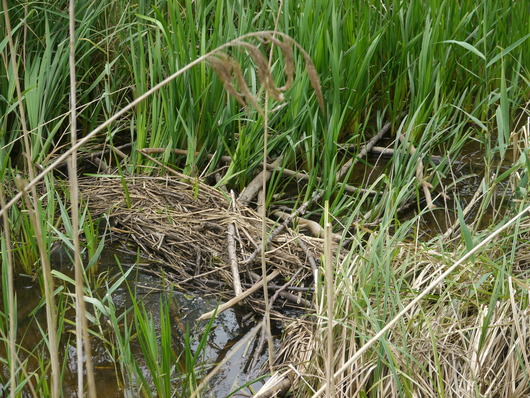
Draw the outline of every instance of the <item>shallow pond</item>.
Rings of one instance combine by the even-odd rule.
[[[196,349],[203,329],[196,321],[199,316],[216,308],[218,301],[213,297],[207,297],[198,293],[174,291],[169,293],[167,284],[162,283],[159,277],[143,272],[136,257],[121,253],[115,250],[105,250],[102,255],[98,264],[98,275],[103,285],[123,274],[114,256],[119,259],[122,269],[135,268],[128,276],[128,284],[134,292],[136,300],[144,305],[156,325],[160,326],[160,302],[169,299],[173,345],[176,349],[184,347],[184,336],[187,329],[191,331],[192,341],[191,345],[192,351]],[[39,285],[29,277],[19,276],[16,280],[16,292],[18,304],[18,341],[27,351],[27,371],[34,370],[38,363],[32,358],[31,350],[46,352],[39,327],[46,327],[46,316]],[[253,319],[245,320],[245,314],[237,309],[229,309],[217,316],[208,337],[207,344],[199,362],[206,365],[204,375],[233,350],[234,345],[247,336],[247,332],[255,325]],[[267,354],[262,354],[254,367],[249,370],[249,362],[253,355],[251,348],[244,354],[245,346],[240,351],[235,353],[211,381],[203,397],[225,397],[238,387],[257,378],[261,367],[265,361]],[[93,363],[98,396],[126,398],[136,397],[136,393],[120,386],[117,367],[106,346],[98,338],[92,338]],[[61,341],[61,352],[64,356],[64,365],[63,392],[65,397],[77,397],[77,363],[75,345],[69,344],[64,335]],[[128,288],[124,283],[112,294],[112,300],[116,306],[118,315],[123,313],[133,306]],[[52,253],[52,268],[73,277],[70,259],[62,249],[58,248]],[[149,381],[148,367],[144,360],[140,346],[136,340],[131,340],[130,348]],[[2,365],[2,380],[9,380],[9,371]],[[67,310],[66,317],[73,321],[75,315],[73,310]],[[74,325],[69,324],[65,327],[66,335],[74,330]],[[263,384],[260,380],[251,385],[256,391]],[[0,355],[5,358],[5,353],[2,345]],[[101,293],[105,293],[102,286]]]

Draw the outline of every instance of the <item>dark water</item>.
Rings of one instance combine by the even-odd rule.
[[[436,208],[423,214],[418,221],[418,228],[420,232],[420,238],[429,239],[444,233],[458,221],[457,199],[462,209],[471,201],[487,173],[500,175],[511,167],[513,162],[512,151],[506,151],[506,157],[501,161],[495,160],[489,171],[485,165],[484,148],[478,143],[472,141],[463,148],[457,159],[450,159],[451,169],[445,176],[438,176],[443,183],[431,192]],[[391,156],[369,153],[367,157],[357,164],[352,171],[349,182],[352,186],[366,187],[378,179],[383,174],[389,175],[392,173]],[[497,188],[490,201],[482,213],[474,228],[482,228],[493,222],[501,216],[514,194],[506,181],[502,181]],[[398,214],[399,220],[404,221],[413,217],[418,214],[418,210],[425,208],[426,204],[422,199],[418,207],[416,195],[411,200],[410,206]],[[466,223],[470,224],[474,223],[479,207],[480,199],[466,217]],[[444,158],[444,154],[440,153],[433,159],[423,158],[425,173],[431,168],[429,162],[439,162]],[[392,140],[386,139],[381,142],[382,146],[393,148]],[[421,186],[417,186],[419,197],[423,199],[423,192]],[[447,197],[438,196],[442,189],[446,189],[445,193]]]
[[[192,350],[196,349],[203,329],[196,319],[204,313],[214,309],[218,304],[217,299],[198,293],[174,291],[169,292],[168,286],[157,277],[142,271],[134,257],[110,249],[103,252],[98,265],[98,276],[101,282],[107,281],[110,285],[114,279],[122,275],[122,270],[116,265],[115,254],[119,257],[122,268],[136,267],[128,276],[129,284],[135,291],[136,300],[142,302],[156,325],[160,325],[160,302],[169,300],[173,342],[178,347],[184,347],[184,337],[187,327],[191,331],[192,341]],[[27,368],[29,372],[38,366],[37,361],[32,358],[31,350],[37,350],[41,355],[47,355],[39,326],[46,331],[46,315],[42,301],[41,287],[29,277],[17,276],[16,287],[18,318],[18,342],[29,351],[20,355],[22,360],[27,359]],[[233,346],[246,337],[248,332],[254,325],[243,321],[245,315],[234,309],[230,309],[216,316],[200,363],[209,364],[216,364],[233,351]],[[245,347],[235,353],[222,369],[211,381],[203,397],[225,397],[237,387],[255,379],[259,376],[259,370],[265,361],[266,355],[261,355],[259,360],[252,370],[247,370],[249,358],[254,354],[250,351],[243,356]],[[136,393],[122,387],[115,362],[102,342],[96,338],[91,339],[92,356],[97,390],[97,395],[102,397],[129,398],[136,397]],[[66,333],[61,339],[61,353],[66,363],[62,388],[65,397],[77,397],[77,361],[74,343],[74,311],[66,307],[66,317],[73,322],[65,327]],[[52,268],[74,278],[70,259],[60,247],[52,253]],[[130,294],[124,283],[111,296],[119,314],[131,307]],[[150,377],[140,348],[137,342],[133,340],[130,344],[131,350],[149,381]],[[0,388],[9,378],[7,366],[0,365],[2,376]],[[0,345],[0,357],[6,358],[4,348]],[[257,390],[263,384],[258,381],[251,386]],[[72,336],[72,343],[68,343],[68,336]],[[206,374],[212,366],[206,366]],[[102,286],[101,295],[105,292]]]

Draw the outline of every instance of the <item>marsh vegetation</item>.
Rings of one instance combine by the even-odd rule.
[[[0,312],[0,395],[15,397],[66,397],[102,395],[93,376],[104,377],[92,360],[104,352],[119,397],[271,395],[276,387],[293,397],[520,397],[530,395],[530,223],[528,198],[530,163],[530,9],[527,1],[271,1],[72,1],[36,2],[3,0],[0,23],[4,37],[0,44],[0,190],[2,289]],[[236,301],[245,335],[213,361],[205,352],[218,324],[215,318]],[[258,393],[250,380],[236,379],[227,391],[212,390],[212,381],[233,354],[241,355],[245,344],[254,346],[244,370],[268,381]],[[176,321],[171,291],[213,296],[221,305],[185,326]],[[102,265],[107,246],[133,254],[132,265],[110,274]],[[160,282],[156,312],[138,291],[138,269]],[[38,302],[33,309],[24,302],[19,286],[31,286]],[[59,250],[70,265],[58,265],[52,259]],[[116,304],[118,291],[127,296],[128,308]],[[283,333],[275,343],[271,331],[275,326]],[[28,323],[36,337],[27,345]]]

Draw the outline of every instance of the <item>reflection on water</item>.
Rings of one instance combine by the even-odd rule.
[[[104,251],[98,264],[98,274],[105,287],[105,282],[122,275],[114,256],[118,256],[123,269],[133,266],[137,268],[128,275],[129,285],[135,293],[136,300],[142,302],[156,325],[160,326],[160,300],[170,300],[170,311],[173,341],[176,347],[184,347],[184,334],[187,329],[192,331],[192,350],[196,350],[203,327],[197,327],[197,318],[204,313],[214,309],[218,303],[216,299],[188,292],[170,292],[158,277],[143,272],[137,266],[136,258],[111,250]],[[19,354],[21,360],[27,360],[26,369],[30,372],[39,366],[35,358],[37,351],[41,357],[48,355],[39,327],[46,331],[46,314],[42,299],[42,290],[35,281],[28,277],[18,276],[16,280],[16,291],[18,307],[18,326],[17,343],[24,347],[24,351]],[[244,321],[244,315],[235,309],[229,309],[216,317],[200,362],[203,364],[214,365],[223,359],[254,325]],[[246,369],[253,353],[249,351],[244,358],[244,346],[240,352],[235,353],[221,370],[212,380],[209,388],[203,397],[224,397],[238,387],[255,379],[266,358],[264,353],[252,371]],[[93,363],[98,396],[128,398],[135,396],[121,386],[116,365],[106,346],[98,338],[92,338]],[[77,397],[77,367],[76,350],[74,343],[75,315],[72,309],[63,305],[66,316],[70,321],[65,328],[66,333],[61,337],[61,356],[65,363],[62,389],[65,397]],[[71,262],[64,250],[59,248],[52,253],[52,268],[73,277]],[[132,306],[128,288],[124,284],[113,293],[112,298],[119,315]],[[141,349],[136,340],[132,340],[130,344],[131,350],[136,358],[141,369],[145,371],[146,378],[150,379],[147,366],[141,355]],[[0,364],[1,372],[0,388],[9,378],[9,370],[5,364]],[[0,358],[6,358],[5,346],[0,344]],[[256,382],[252,387],[258,390],[262,382]],[[105,288],[101,288],[95,294],[105,294]],[[0,308],[4,308],[0,298]],[[211,367],[206,367],[207,373]]]

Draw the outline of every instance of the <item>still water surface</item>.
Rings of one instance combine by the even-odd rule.
[[[135,291],[136,299],[142,302],[159,328],[160,322],[160,300],[170,300],[170,308],[172,335],[176,347],[183,347],[185,330],[189,328],[192,332],[192,350],[196,349],[203,327],[197,327],[197,318],[204,313],[214,309],[219,303],[217,299],[199,293],[176,291],[169,293],[167,284],[163,284],[158,277],[142,271],[142,267],[138,267],[137,258],[111,249],[103,252],[98,265],[98,276],[109,282],[123,274],[115,259],[117,255],[123,269],[135,267],[128,277],[129,286]],[[16,291],[18,306],[18,342],[29,352],[36,349],[46,353],[39,327],[46,328],[46,316],[39,284],[28,277],[20,276],[16,278]],[[232,351],[232,347],[240,341],[254,325],[253,321],[244,321],[244,314],[234,309],[230,309],[216,316],[201,363],[208,364],[216,364]],[[267,355],[262,355],[253,370],[247,370],[248,362],[253,353],[249,352],[244,356],[245,346],[239,352],[235,353],[222,369],[212,380],[204,397],[225,397],[238,387],[257,378]],[[114,361],[107,349],[97,338],[92,338],[92,350],[97,392],[98,396],[118,398],[135,398],[137,393],[128,390],[121,385]],[[65,361],[63,389],[64,397],[72,398],[77,397],[77,369],[76,348],[63,337],[61,348]],[[52,268],[74,278],[70,260],[63,249],[59,248],[52,253]],[[113,293],[112,298],[118,313],[123,313],[132,306],[129,291],[124,283]],[[138,344],[134,339],[130,344],[131,349],[149,380],[147,368]],[[31,354],[21,354],[28,358],[28,372],[38,366]],[[64,328],[69,332],[73,332],[74,312],[67,309],[67,316],[73,322]],[[9,380],[8,368],[2,366],[2,380]],[[257,382],[252,385],[257,390],[261,386],[261,382]],[[4,347],[0,347],[0,356],[5,357]]]

